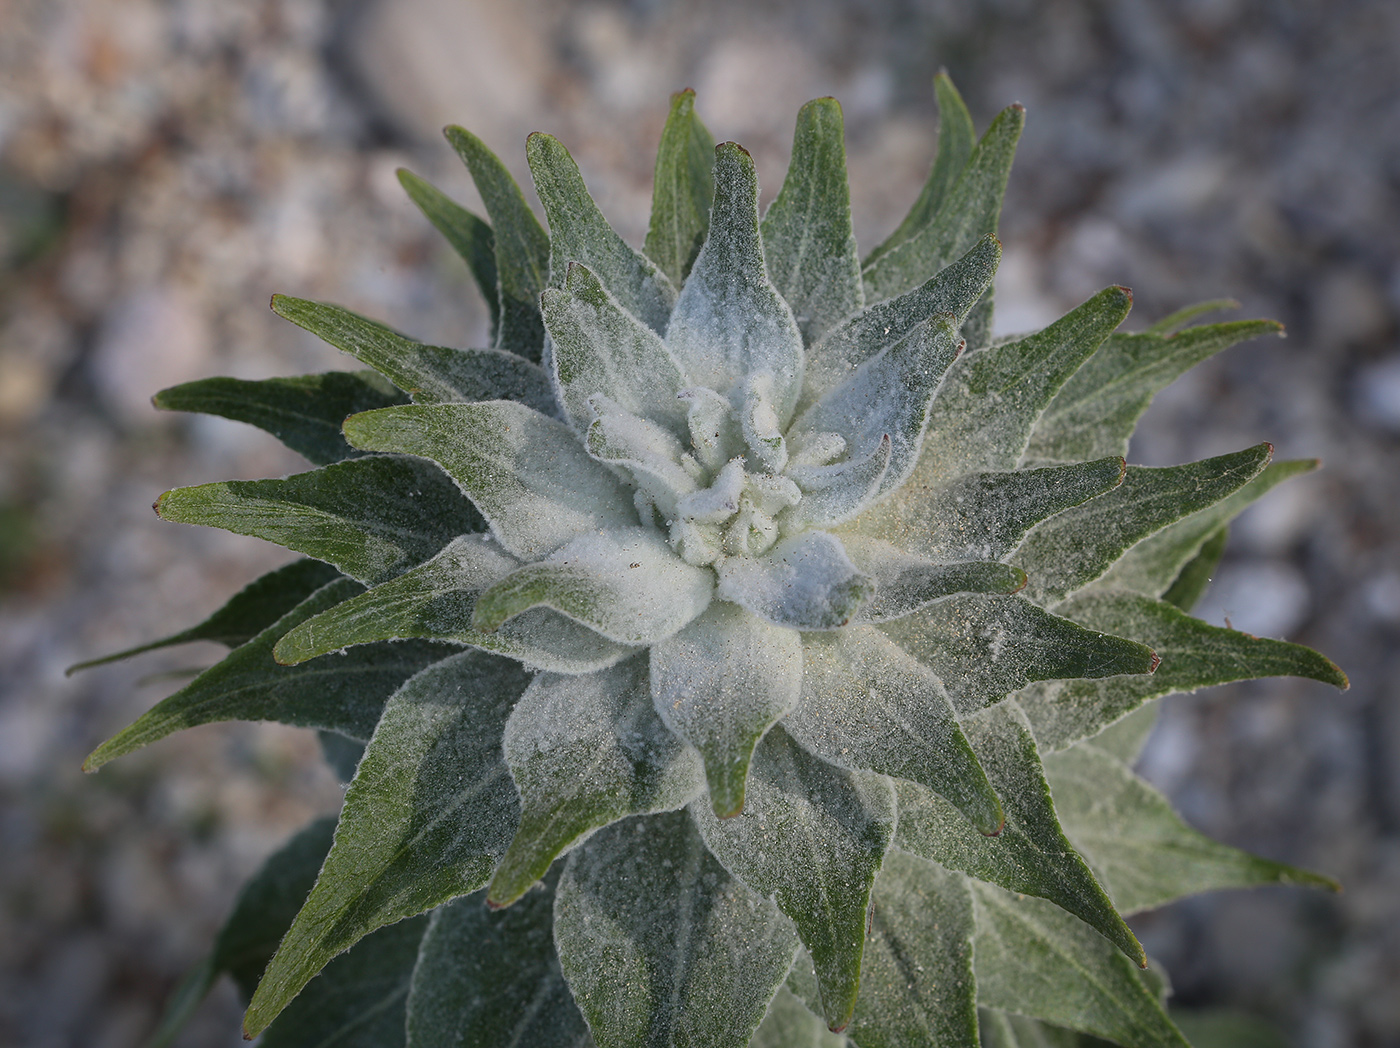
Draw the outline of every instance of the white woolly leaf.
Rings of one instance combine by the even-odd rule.
[[[755,890],[773,899],[794,922],[815,963],[824,1017],[830,1028],[839,1032],[849,1022],[858,992],[868,904],[875,877],[895,829],[895,798],[888,779],[878,775],[844,771],[806,752],[779,727],[770,732],[754,754],[747,802],[742,813],[722,821],[703,803],[691,807],[708,847],[730,871]]]
[[[802,646],[798,631],[771,625],[732,603],[716,600],[700,617],[676,634],[653,646],[651,654],[651,689],[657,712],[670,729],[697,748],[703,757],[711,805],[721,817],[732,816],[743,808],[749,764],[755,747],[766,731],[799,702],[802,670]]]
[[[682,290],[665,337],[672,352],[696,382],[727,395],[745,376],[766,372],[772,376],[779,421],[785,425],[790,420],[801,389],[803,366],[802,340],[791,311],[768,279],[764,263],[757,208],[758,184],[751,155],[735,143],[725,143],[716,148],[714,206],[711,214],[709,235]]]
[[[577,677],[545,673],[536,677],[515,708],[505,729],[504,751],[523,802],[521,824],[489,887],[489,902],[497,907],[512,904],[543,875],[554,858],[595,830],[628,816],[676,809],[686,805],[704,790],[703,764],[697,751],[672,734],[658,717],[651,698],[648,659],[637,656],[607,670]]]
[[[671,635],[700,614],[709,605],[714,586],[712,571],[681,561],[657,530],[635,526],[581,534],[540,562],[524,565],[499,580],[477,598],[472,625],[485,632],[494,632],[509,619],[535,607],[549,607],[587,626],[608,639],[623,644],[649,644]]]
[[[970,561],[950,563],[935,563],[905,553],[890,543],[860,536],[843,536],[841,541],[852,562],[875,581],[875,594],[857,615],[857,622],[879,622],[895,619],[916,611],[935,600],[963,592],[1010,594],[1018,592],[1026,585],[1027,575],[1020,568],[995,561]]]
[[[775,906],[734,879],[707,850],[686,811],[628,819],[599,832],[571,854],[555,897],[555,937],[564,974],[600,1048],[729,1048],[747,1044],[790,966],[799,943],[790,923]]]
[[[569,427],[514,402],[498,401],[474,404],[406,406],[367,412],[347,419],[344,432],[351,443],[366,450],[393,451],[431,458],[446,470],[479,509],[503,547],[528,560],[546,555],[582,531],[637,523],[630,492],[607,469],[591,459]]]
[[[865,457],[832,465],[814,466],[790,466],[785,474],[803,489],[802,501],[787,511],[786,522],[790,529],[833,526],[844,522],[862,512],[878,495],[891,462],[892,442],[888,434],[884,434]]]
[[[803,630],[831,630],[848,624],[874,592],[874,582],[854,566],[838,539],[824,532],[806,532],[781,542],[762,557],[730,557],[717,564],[719,580],[717,596],[736,603],[773,624]]]

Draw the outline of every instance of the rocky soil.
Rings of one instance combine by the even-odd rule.
[[[264,308],[274,290],[336,300],[430,341],[479,345],[486,315],[463,271],[400,193],[393,170],[406,163],[470,203],[475,193],[436,130],[451,120],[478,130],[524,180],[523,134],[547,128],[571,146],[604,209],[634,242],[645,229],[653,151],[670,90],[693,85],[710,129],[751,147],[770,195],[780,182],[795,110],[806,98],[833,93],[845,103],[858,236],[871,246],[898,221],[923,179],[935,142],[930,77],[946,65],[983,125],[1007,101],[1025,102],[1030,116],[1004,214],[999,326],[1008,331],[1039,325],[1108,282],[1134,286],[1138,324],[1195,300],[1232,295],[1248,314],[1281,318],[1290,337],[1237,348],[1170,388],[1149,413],[1133,458],[1157,466],[1273,440],[1281,457],[1321,456],[1327,468],[1276,493],[1240,521],[1204,612],[1216,621],[1321,647],[1352,675],[1345,695],[1305,681],[1265,681],[1174,700],[1142,765],[1199,828],[1242,847],[1333,874],[1347,886],[1339,897],[1282,889],[1193,899],[1138,921],[1145,942],[1171,971],[1183,1006],[1231,1006],[1269,1017],[1300,1046],[1400,1045],[1400,494],[1400,7],[1386,0],[1076,0],[723,2],[508,0],[0,0],[0,598],[0,1043],[46,1048],[127,1048],[147,1035],[171,986],[207,945],[241,879],[311,814],[335,809],[341,792],[308,733],[257,724],[200,728],[83,777],[82,755],[218,653],[191,647],[65,679],[70,662],[182,628],[286,555],[255,540],[157,522],[146,507],[170,485],[295,472],[300,461],[262,433],[219,420],[160,417],[147,403],[154,389],[210,373],[257,377],[346,366],[344,360]],[[179,1044],[238,1045],[238,1004],[226,985],[204,1006]]]

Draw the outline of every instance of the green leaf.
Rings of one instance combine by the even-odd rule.
[[[977,1021],[973,967],[973,903],[966,879],[898,850],[889,852],[876,882],[861,976],[861,992],[848,1032],[862,1048],[902,1048],[914,1045],[931,1045],[940,1048],[977,1048]]]
[[[335,819],[327,816],[310,823],[270,857],[241,889],[232,911],[220,929],[211,953],[184,978],[169,1002],[156,1030],[146,1044],[146,1048],[166,1048],[174,1039],[222,973],[228,973],[237,984],[243,1001],[249,1000],[266,965],[312,887],[332,841]]]
[[[902,781],[896,783],[899,806],[899,846],[919,856],[1013,892],[1045,898],[1090,925],[1137,964],[1146,965],[1144,951],[1061,828],[1028,722],[1014,703],[1006,703],[966,720],[964,725],[973,748],[1002,800],[1007,822],[999,838],[987,838],[976,832],[949,804],[921,786]]]
[[[947,73],[941,71],[933,78],[940,119],[937,152],[933,166],[919,196],[902,222],[890,236],[870,253],[864,264],[868,268],[880,257],[920,232],[931,223],[951,189],[963,171],[977,141],[973,121],[962,98]]]
[[[1190,1048],[1167,1016],[1154,993],[1128,960],[1082,922],[1052,904],[1032,897],[1014,895],[974,880],[977,933],[973,945],[979,1003],[1109,1039],[1128,1048]]]
[[[1149,333],[1170,336],[1184,324],[1197,317],[1208,313],[1224,310],[1238,310],[1241,304],[1235,299],[1216,299],[1193,304],[1177,310],[1151,325],[1145,330]]]
[[[500,316],[500,291],[496,264],[494,235],[489,225],[476,215],[454,202],[434,186],[405,168],[398,168],[397,173],[399,181],[411,199],[466,263],[488,306],[493,341],[499,326]]]
[[[1226,498],[1246,485],[1266,467],[1273,451],[1272,444],[1265,443],[1237,452],[1178,466],[1159,468],[1129,467],[1122,483],[1110,492],[1041,523],[1027,535],[1012,560],[1023,567],[1035,566],[1026,595],[1038,604],[1052,605],[1099,577],[1133,545],[1179,520]]]
[[[670,109],[662,134],[655,164],[652,210],[644,247],[646,255],[657,263],[677,287],[683,283],[706,237],[714,194],[713,168],[715,149],[714,140],[694,112],[694,92],[688,89],[671,95]]]
[[[500,294],[500,319],[495,347],[539,362],[545,336],[539,310],[539,296],[548,283],[550,241],[506,167],[476,136],[458,126],[448,126],[443,134],[467,165],[487,211],[493,229]]]
[[[680,294],[666,334],[668,347],[695,382],[727,395],[742,378],[762,372],[770,372],[774,383],[774,405],[783,428],[790,421],[800,392],[804,362],[802,339],[789,308],[767,277],[758,220],[758,183],[752,157],[739,145],[725,142],[715,149],[715,200],[708,237]]]
[[[526,151],[534,181],[546,214],[550,232],[550,284],[556,288],[564,286],[566,269],[573,263],[581,263],[598,276],[624,309],[656,333],[664,331],[677,296],[674,285],[653,261],[630,247],[609,225],[588,192],[575,161],[561,143],[551,135],[536,131],[528,137]]]
[[[438,663],[412,678],[389,700],[346,796],[333,846],[315,886],[268,967],[245,1017],[245,1032],[257,1035],[332,958],[377,929],[483,887],[507,846],[519,818],[519,801],[500,748],[507,714],[529,683],[529,674],[514,662],[479,652],[466,652]]]
[[[1271,1025],[1249,1015],[1224,1009],[1173,1009],[1172,1016],[1194,1048],[1288,1048],[1292,1042]]]
[[[1207,539],[1196,554],[1182,567],[1175,580],[1162,595],[1162,599],[1186,612],[1190,612],[1208,587],[1228,541],[1229,525],[1224,525]]]
[[[778,543],[769,553],[759,557],[731,557],[719,562],[717,596],[735,603],[774,625],[803,630],[833,630],[847,625],[874,593],[874,581],[854,566],[838,539],[824,532],[807,531]]]
[[[339,573],[331,566],[316,560],[302,559],[266,574],[243,588],[222,607],[200,623],[176,634],[129,649],[70,666],[66,674],[131,657],[152,650],[195,641],[213,641],[233,648],[244,644],[291,610],[317,590],[339,577]]]
[[[634,526],[580,535],[544,560],[522,566],[493,584],[478,597],[473,614],[474,627],[492,633],[509,619],[535,607],[547,607],[585,625],[610,640],[624,644],[647,645],[674,634],[708,607],[714,586],[712,571],[681,561],[657,529]]]
[[[1087,743],[1047,757],[1046,773],[1064,829],[1097,873],[1119,910],[1129,913],[1158,906],[1187,895],[1212,890],[1276,883],[1296,884],[1339,890],[1339,886],[1330,879],[1215,842],[1186,825],[1172,809],[1167,799],[1115,757]]]
[[[406,679],[454,651],[449,646],[422,642],[364,647],[340,657],[290,668],[273,662],[273,645],[291,628],[360,591],[360,585],[343,578],[322,588],[273,624],[93,751],[83,764],[91,772],[111,760],[184,729],[207,723],[231,720],[270,721],[335,731],[361,740],[370,737],[387,697]]]
[[[882,540],[849,536],[842,539],[846,551],[858,568],[875,580],[875,594],[858,613],[855,621],[868,623],[892,620],[914,612],[934,601],[958,593],[1014,594],[1024,588],[1027,582],[1026,573],[1019,568],[996,561],[971,561],[952,563],[935,563],[905,554],[893,545]]]
[[[784,512],[784,526],[790,533],[842,524],[859,515],[877,496],[890,466],[892,443],[889,434],[882,434],[874,448],[863,458],[849,458],[833,465],[813,466],[800,463],[789,465],[785,475],[802,489],[801,501]],[[817,447],[834,435],[829,433],[815,434]]]
[[[675,635],[654,645],[651,651],[652,692],[656,710],[669,729],[698,749],[702,755],[711,804],[720,817],[734,816],[743,808],[749,765],[756,745],[766,732],[800,700],[803,644],[797,631],[771,625],[734,604],[715,600],[703,614]]]
[[[1063,384],[1127,316],[1133,298],[1127,288],[1110,287],[1042,330],[1018,340],[993,345],[963,356],[950,370],[930,413],[929,430],[937,439],[930,440],[910,483],[934,487],[969,472],[1010,470],[1017,466],[1038,417]]]
[[[274,311],[380,372],[419,403],[453,403],[512,398],[548,414],[556,409],[547,374],[539,366],[497,349],[460,349],[425,345],[408,338],[379,323],[334,305],[278,295],[271,300]]]
[[[1011,164],[1024,122],[1024,108],[1014,104],[999,113],[970,155],[966,165],[932,217],[922,223],[922,228],[866,263],[863,275],[867,298],[873,301],[898,295],[921,282],[967,251],[980,237],[995,233]]]
[[[493,534],[507,550],[530,561],[548,554],[581,532],[636,523],[637,517],[630,492],[607,468],[591,459],[569,427],[517,403],[498,401],[477,404],[415,405],[383,409],[351,417],[345,424],[346,437],[357,447],[422,456],[438,462],[460,486],[489,523]]]
[[[686,811],[630,819],[602,830],[571,854],[558,889],[555,906],[555,938],[563,971],[600,1048],[635,1048],[685,1045],[694,1048],[724,1048],[747,1044],[790,966],[798,945],[790,924],[776,906],[745,888],[708,852]]]
[[[1131,593],[1085,593],[1059,607],[1062,614],[1097,630],[1112,630],[1152,645],[1163,664],[1151,677],[1098,681],[1066,681],[1022,695],[1022,703],[1042,745],[1058,751],[1096,733],[1151,698],[1255,677],[1307,677],[1338,688],[1348,688],[1347,676],[1329,659],[1302,645],[1262,638],[1208,624],[1167,603]]]
[[[1060,606],[1056,611],[1092,629],[1108,630],[1150,644],[1163,661],[1153,676],[1100,681],[1068,681],[1032,690],[1019,697],[1043,746],[1056,751],[1094,734],[1150,699],[1232,681],[1272,676],[1303,676],[1344,689],[1349,686],[1345,674],[1327,658],[1301,645],[1256,637],[1196,620],[1168,603],[1128,593],[1085,593]]]
[[[753,756],[747,802],[741,814],[722,821],[703,803],[690,808],[708,847],[726,868],[755,890],[771,898],[792,919],[815,964],[824,1016],[830,1028],[839,1033],[850,1020],[858,994],[868,906],[875,878],[895,831],[895,798],[889,780],[879,775],[846,771],[808,754],[779,727],[770,731]]]
[[[997,560],[1012,552],[1035,524],[1110,490],[1122,481],[1127,467],[1123,459],[1112,457],[1094,461],[1040,469],[971,473],[933,491],[917,483],[905,485],[890,498],[841,530],[882,537],[906,552],[938,561],[977,559]]]
[[[1135,642],[1093,631],[1037,607],[1019,596],[964,594],[947,598],[906,617],[880,624],[879,628],[941,678],[960,714],[980,710],[1030,682],[1063,678],[1095,678],[1152,673],[1158,660],[1149,647]]]
[[[362,454],[348,445],[341,434],[341,424],[349,414],[405,402],[407,398],[373,371],[337,372],[253,381],[224,377],[203,379],[164,389],[153,397],[153,404],[160,409],[210,414],[246,423],[267,431],[318,466]]]
[[[543,317],[553,343],[553,359],[565,412],[576,428],[584,431],[595,416],[588,399],[600,393],[635,414],[669,424],[675,432],[685,433],[686,409],[676,396],[690,382],[659,336],[621,306],[594,274],[582,265],[570,264],[561,290],[550,288],[542,296]]]
[[[1061,389],[1037,423],[1026,453],[1028,460],[1070,461],[1112,454],[1125,455],[1136,423],[1158,392],[1190,368],[1231,345],[1267,334],[1281,334],[1283,326],[1272,321],[1251,320],[1196,327],[1171,336],[1154,332],[1114,334]]]
[[[844,1036],[831,1033],[822,1019],[806,1007],[798,997],[785,987],[780,987],[769,1006],[768,1011],[750,1043],[748,1048],[847,1048],[851,1044]]]
[[[891,440],[890,462],[877,489],[877,494],[899,487],[914,469],[923,445],[930,409],[944,376],[963,347],[956,334],[953,316],[936,313],[900,340],[866,360],[845,382],[824,394],[796,420],[786,436],[797,452],[814,435],[833,432],[844,439],[851,458],[863,457],[879,446],[883,438]]]
[[[361,947],[333,960],[262,1034],[259,1048],[309,1048],[334,1045],[338,1048],[402,1048],[405,1044],[406,1003],[421,941],[429,923],[425,916],[386,926],[366,939]]]
[[[1226,498],[1198,511],[1140,542],[1126,553],[1095,585],[1095,589],[1129,590],[1151,596],[1163,595],[1185,568],[1186,564],[1199,554],[1210,539],[1245,508],[1284,480],[1313,471],[1319,464],[1317,460],[1296,460],[1272,463],[1245,485]]]
[[[1130,767],[1135,764],[1157,722],[1160,711],[1160,703],[1149,701],[1092,737],[1092,745],[1111,754]]]
[[[780,192],[766,212],[761,227],[765,258],[770,279],[793,311],[798,325],[808,345],[863,305],[861,269],[851,217],[842,110],[835,98],[821,98],[806,103],[798,114],[789,169]]]
[[[331,564],[349,576],[369,583],[389,579],[432,557],[455,536],[481,530],[477,512],[446,475],[433,464],[401,456],[374,456],[352,459],[280,479],[218,482],[166,491],[157,501],[154,509],[164,520],[217,527],[270,541]]]
[[[519,563],[480,536],[465,536],[449,544],[438,556],[400,577],[335,606],[288,632],[277,644],[273,654],[283,665],[297,665],[321,655],[377,641],[416,638],[442,639],[470,645],[521,660],[532,667],[566,673],[584,673],[610,666],[636,649],[610,641],[549,609],[532,609],[507,622],[496,633],[481,633],[470,624],[477,595]]]
[[[847,380],[860,365],[904,339],[914,328],[940,313],[952,316],[955,328],[963,323],[976,302],[990,287],[1002,253],[1001,244],[991,234],[975,243],[963,256],[915,288],[893,299],[874,304],[829,331],[808,355],[802,404],[806,405]]]
[[[504,752],[524,805],[520,826],[490,885],[488,900],[494,907],[512,904],[543,876],[553,860],[591,832],[626,817],[682,808],[704,790],[703,765],[698,753],[671,733],[659,718],[652,704],[648,658],[635,657],[603,671],[579,677],[544,673],[535,678],[512,713],[505,730]]]
[[[982,1048],[1111,1048],[1116,1043],[997,1009],[978,1008],[979,1026]]]
[[[983,834],[999,833],[1003,819],[1001,804],[960,727],[940,681],[929,670],[903,652],[877,630],[869,627],[853,627],[835,633],[803,637],[802,702],[782,721],[786,730],[800,745],[830,763],[852,770],[865,769],[917,782],[942,795]]]
[[[556,875],[552,877],[505,912],[489,911],[481,892],[452,901],[434,912],[422,945],[408,1000],[408,1048],[592,1048],[588,1030],[561,971],[552,936]]]

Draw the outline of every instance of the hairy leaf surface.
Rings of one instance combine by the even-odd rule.
[[[496,338],[500,316],[500,293],[495,251],[494,235],[489,225],[479,217],[455,202],[425,180],[405,168],[399,168],[397,174],[400,183],[415,204],[466,263],[488,306],[492,339]]]
[[[689,89],[673,94],[655,162],[652,210],[644,247],[645,252],[679,287],[686,278],[707,234],[714,193],[713,169],[715,152],[715,142],[694,111],[695,93]]]
[[[744,887],[710,854],[686,811],[629,819],[600,831],[571,855],[558,888],[555,909],[555,935],[562,968],[600,1048],[726,1048],[747,1043],[791,965],[798,943],[791,924],[772,903]]]

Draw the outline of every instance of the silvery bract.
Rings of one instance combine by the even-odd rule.
[[[1137,1048],[1185,1044],[1163,1009],[1164,988],[1120,915],[1208,888],[1324,879],[1213,843],[1192,831],[1130,767],[1162,695],[1243,678],[1293,673],[1345,686],[1334,665],[1308,649],[1210,626],[1186,615],[1219,557],[1229,519],[1279,481],[1315,463],[1272,463],[1269,444],[1169,469],[1125,466],[1129,434],[1156,391],[1230,343],[1279,330],[1267,320],[1184,327],[1206,305],[1125,335],[1131,293],[1111,286],[1043,330],[1007,341],[990,339],[996,220],[1024,113],[1007,108],[980,139],[950,82],[938,79],[943,121],[936,164],[907,220],[862,262],[851,229],[840,106],[826,98],[803,107],[782,192],[760,219],[754,162],[738,144],[713,145],[686,92],[674,97],[657,162],[653,213],[643,252],[610,230],[560,142],[536,133],[526,148],[550,232],[546,234],[499,160],[465,130],[447,130],[479,186],[490,225],[405,171],[406,191],[463,256],[491,306],[493,345],[478,350],[430,347],[335,306],[278,296],[274,309],[374,369],[254,382],[213,378],[161,392],[158,406],[235,418],[270,430],[318,467],[287,478],[174,489],[157,503],[162,517],[264,537],[308,556],[251,584],[211,619],[167,641],[221,639],[233,652],[96,751],[90,768],[191,724],[262,718],[318,728],[351,781],[337,827],[317,823],[275,856],[247,889],[210,958],[180,991],[159,1041],[224,970],[251,996],[245,1030],[278,1045],[741,1046],[861,1045],[1018,1045],[1090,1035]]]

